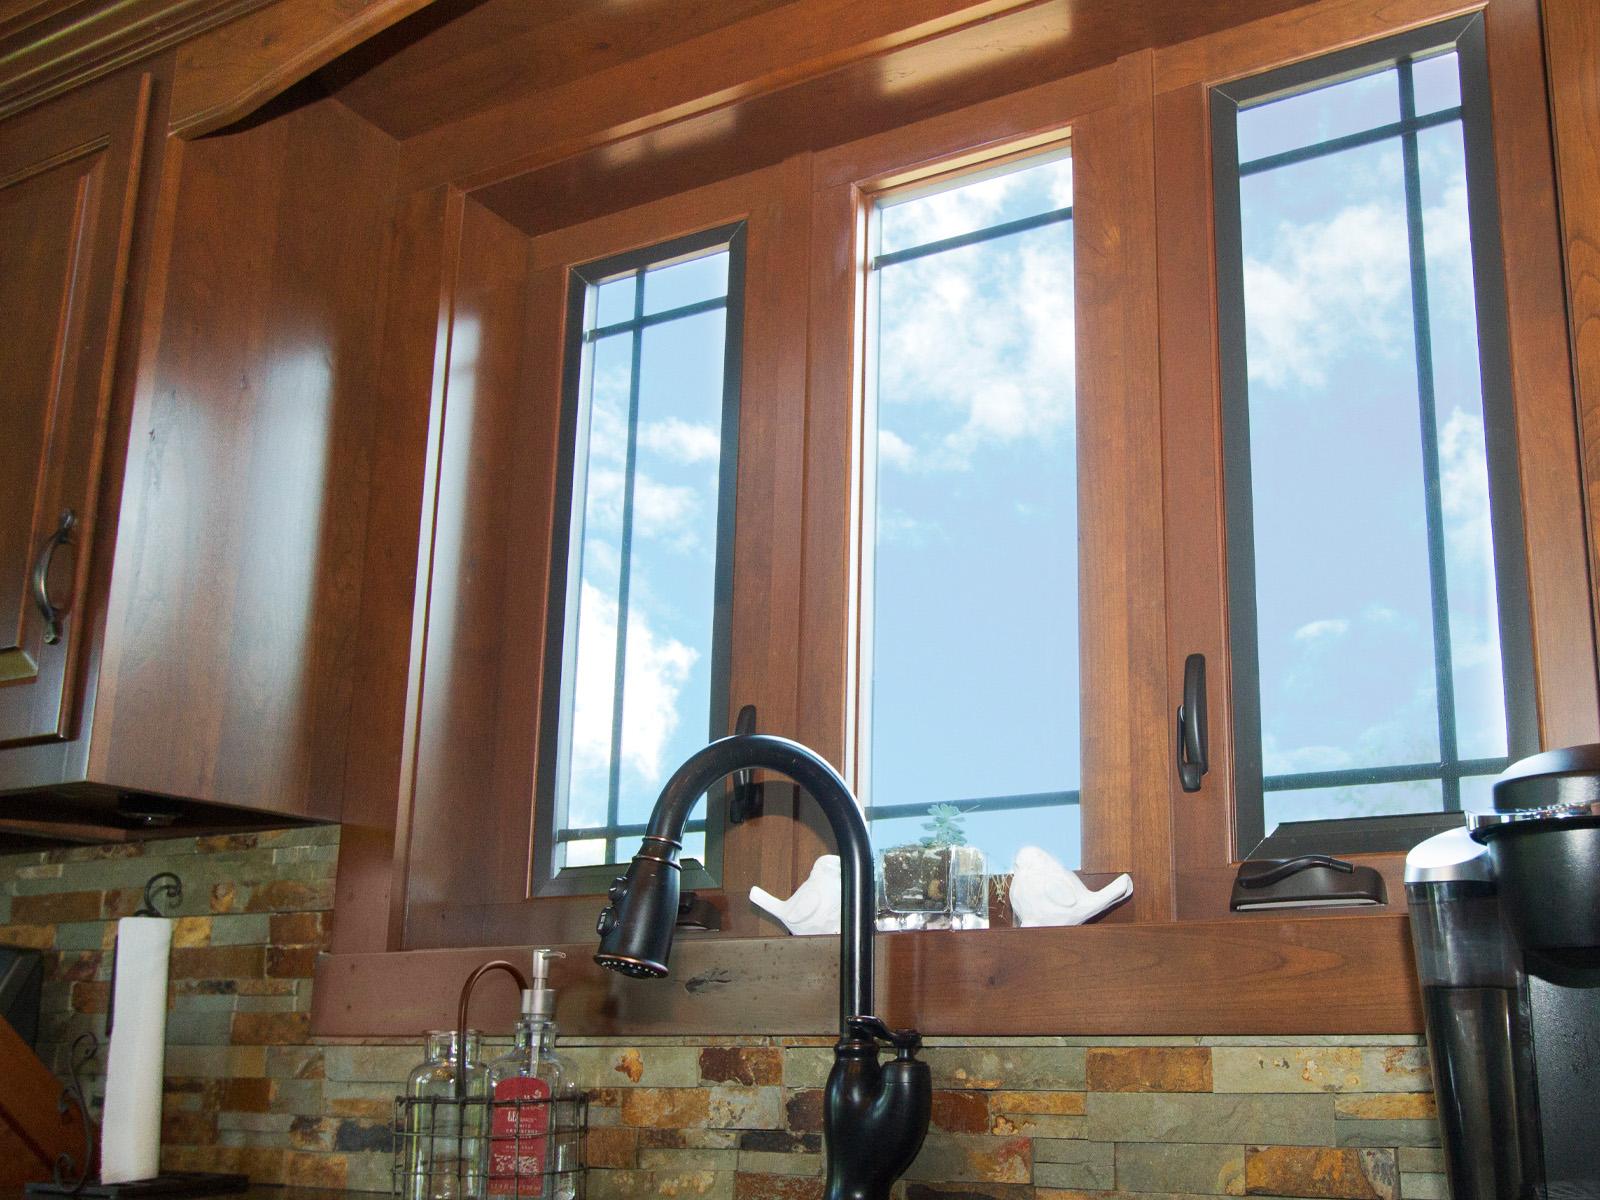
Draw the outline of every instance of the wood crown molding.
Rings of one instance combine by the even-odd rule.
[[[173,83],[171,131],[193,138],[240,119],[345,51],[429,4],[433,0],[13,0],[9,5],[0,0],[0,120],[172,47],[179,47]]]
[[[11,6],[11,12],[0,20],[0,120],[272,3],[267,0],[36,0]]]

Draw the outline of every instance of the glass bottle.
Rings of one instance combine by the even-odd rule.
[[[541,949],[534,952],[532,986],[522,993],[522,1008],[512,1049],[488,1067],[488,1093],[495,1103],[492,1109],[487,1183],[490,1196],[510,1196],[525,1200],[569,1200],[575,1194],[576,1146],[574,1088],[555,1052],[556,1028],[553,1019],[555,992],[548,985],[549,959],[565,956],[559,952]]]
[[[425,1060],[409,1074],[406,1090],[408,1104],[403,1187],[403,1200],[481,1200],[485,1195],[487,1088],[488,1071],[481,1060],[481,1033],[467,1030],[464,1047],[456,1030],[428,1032]]]

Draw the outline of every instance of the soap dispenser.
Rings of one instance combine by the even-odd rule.
[[[521,1013],[512,1050],[489,1065],[487,1087],[494,1104],[490,1138],[489,1196],[514,1196],[524,1200],[565,1200],[576,1192],[573,1173],[579,1164],[569,1161],[575,1141],[570,1130],[573,1088],[554,1050],[556,1031],[554,1023],[555,990],[549,986],[550,960],[565,957],[561,951],[534,949],[529,987],[521,992]]]

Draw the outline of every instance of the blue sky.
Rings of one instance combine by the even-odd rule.
[[[859,785],[868,804],[934,803],[1080,786],[1072,224],[1067,222],[885,266],[871,278],[870,406],[877,422],[866,482],[868,631]],[[1390,141],[1246,177],[1241,183],[1264,752],[1268,774],[1430,760],[1438,756],[1411,296],[1399,141]],[[707,740],[725,314],[717,310],[653,327],[644,335],[621,771],[621,821],[643,821],[667,773]],[[1505,742],[1461,134],[1454,123],[1419,136],[1458,719],[1464,756],[1503,755]],[[594,345],[568,825],[603,824],[610,758],[624,458],[632,340],[622,333]],[[876,252],[892,252],[1071,204],[1072,158],[1059,152],[934,192],[892,197],[875,214]],[[1245,161],[1398,119],[1395,72],[1388,71],[1242,112],[1238,140]],[[1076,867],[1082,838],[1076,807],[968,816],[968,836],[1004,871],[1021,845],[1037,844]],[[1436,808],[1438,785],[1404,784],[1268,795],[1268,831],[1280,820]],[[723,294],[725,252],[646,274],[647,312]],[[1455,105],[1455,58],[1417,64],[1419,111]],[[597,325],[632,316],[633,277],[597,289]],[[873,823],[879,847],[918,836],[920,817]],[[569,862],[596,861],[597,847],[576,847]]]

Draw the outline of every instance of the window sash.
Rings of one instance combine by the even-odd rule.
[[[730,702],[734,540],[738,463],[739,404],[742,360],[745,225],[735,222],[575,267],[570,270],[562,381],[562,415],[558,456],[557,519],[552,530],[550,596],[538,779],[532,878],[532,895],[574,895],[602,893],[623,864],[617,862],[556,868],[561,847],[580,840],[605,840],[608,861],[625,848],[618,843],[642,835],[645,826],[620,820],[616,762],[621,726],[620,711],[613,716],[613,761],[605,825],[564,827],[576,675],[579,557],[583,539],[585,492],[581,486],[588,454],[580,427],[590,383],[590,347],[606,336],[630,335],[634,342],[630,408],[635,408],[640,387],[640,344],[647,328],[711,311],[725,311],[710,692],[706,724],[708,742],[731,731]],[[647,314],[641,308],[644,272],[720,249],[728,253],[727,295]],[[712,887],[720,885],[726,789],[709,792],[706,818],[690,822],[685,831],[706,833],[705,862],[686,859],[685,886]],[[641,288],[632,317],[590,329],[594,293],[600,284],[637,272]],[[620,710],[625,659],[620,653],[615,664],[614,702]],[[633,472],[631,437],[624,508],[629,507]],[[624,515],[623,571],[627,571],[627,519]]]
[[[872,532],[877,501],[878,458],[875,447],[878,428],[876,374],[879,291],[876,282],[884,268],[1074,221],[1073,203],[950,236],[880,253],[876,213],[888,195],[881,193],[867,196],[870,248],[865,265],[865,297],[869,318],[862,359],[871,382],[865,387],[863,454],[862,520],[866,533]],[[925,818],[934,804],[954,804],[964,815],[1081,807],[1081,788],[1009,795],[988,793],[964,797],[933,795],[910,803],[876,804],[869,788],[862,787],[863,811],[868,823],[914,817]],[[873,536],[862,536],[862,627],[857,634],[861,668],[856,687],[855,767],[862,784],[870,777],[872,735],[873,593],[876,551]],[[962,173],[936,190],[954,190],[1002,172],[1027,169],[1070,152],[1062,148],[1006,158],[1002,163]]]
[[[1496,773],[1511,761],[1538,748],[1526,557],[1523,541],[1518,456],[1513,422],[1507,330],[1482,15],[1474,14],[1215,88],[1210,92],[1227,542],[1228,618],[1232,659],[1236,854],[1247,858],[1265,839],[1266,792],[1392,781],[1439,780],[1446,812],[1459,809],[1462,777]],[[1422,427],[1424,486],[1440,761],[1264,776],[1257,625],[1240,180],[1252,174],[1388,139],[1401,140],[1419,416]],[[1469,236],[1473,269],[1493,546],[1509,756],[1462,762],[1456,751],[1454,684],[1445,579],[1443,525],[1417,139],[1419,132],[1460,120],[1468,181]],[[1400,71],[1401,120],[1239,164],[1236,120],[1242,110],[1392,67]],[[1417,116],[1411,84],[1411,61],[1452,49],[1458,54],[1462,101],[1458,107]],[[1315,821],[1328,836],[1328,851],[1342,851],[1338,831],[1373,817]],[[1383,848],[1406,850],[1416,837],[1402,822]],[[1370,838],[1351,832],[1351,843],[1370,849]]]

